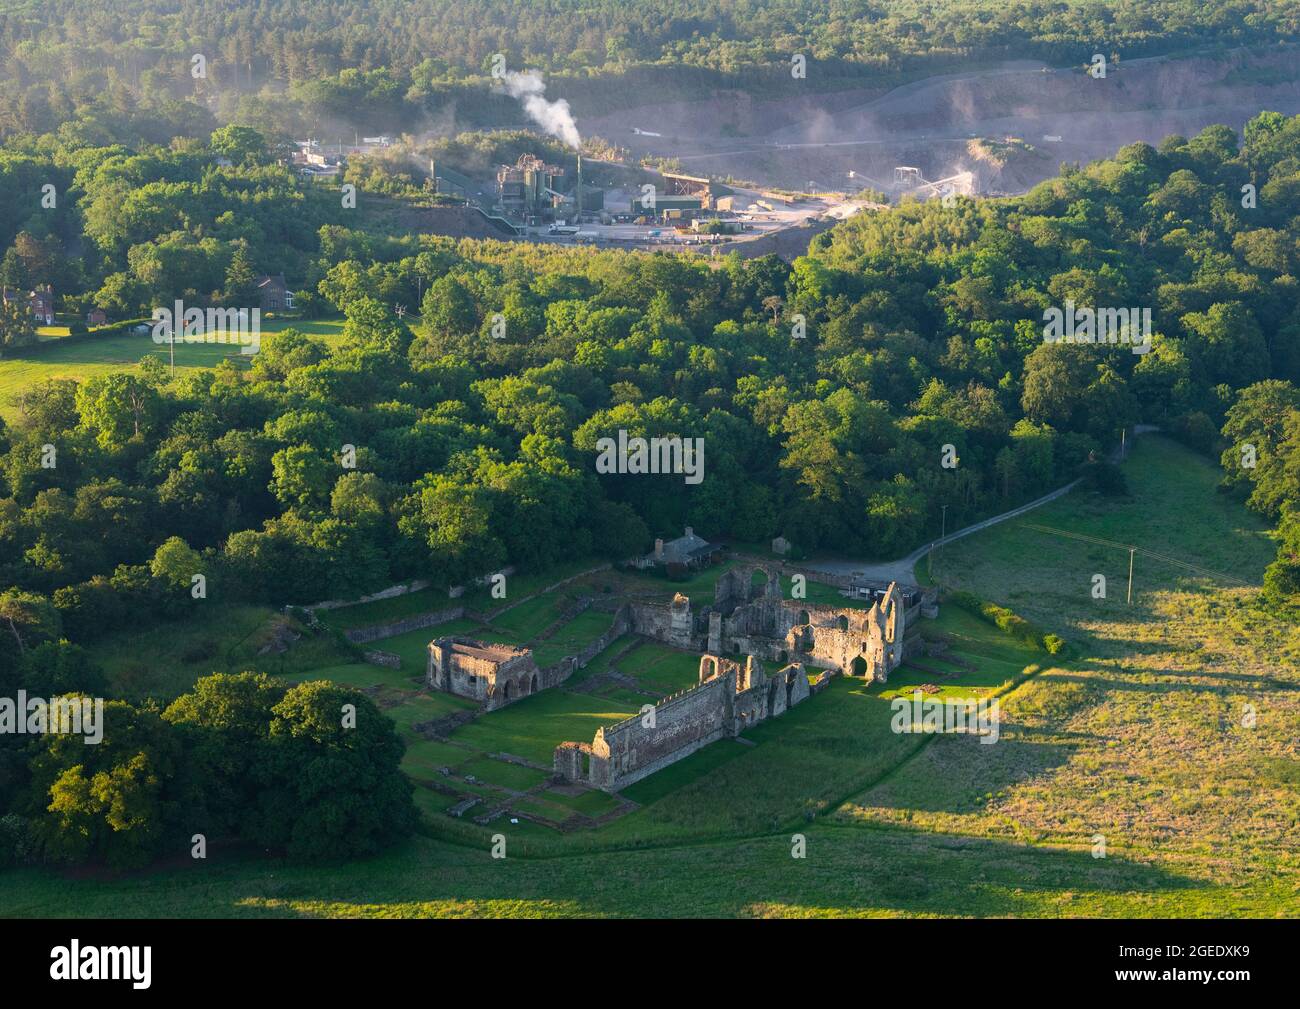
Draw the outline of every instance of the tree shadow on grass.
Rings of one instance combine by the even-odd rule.
[[[971,734],[940,734],[933,736],[926,748],[872,787],[848,801],[856,806],[969,815],[982,809],[988,797],[1063,766],[1082,743],[1093,737],[1088,734],[1020,725],[1003,720],[997,741],[990,744]],[[845,822],[841,813],[836,822]]]
[[[1161,694],[1177,692],[1204,693],[1220,693],[1225,689],[1291,692],[1300,691],[1300,682],[1286,680],[1264,674],[1238,673],[1198,670],[1164,670],[1144,668],[1131,668],[1131,674],[1152,676],[1153,680],[1143,681],[1133,678],[1116,678],[1114,668],[1101,665],[1075,664],[1073,672],[1053,671],[1051,682],[1060,684],[1078,683],[1100,691],[1133,691]],[[1093,673],[1098,675],[1086,676],[1077,673]],[[1193,678],[1199,682],[1190,682]]]
[[[283,871],[270,887],[245,889],[237,914],[308,914],[575,914],[616,917],[790,915],[809,913],[971,916],[1177,914],[1179,907],[1213,905],[1212,887],[1205,882],[1115,855],[1095,860],[1088,848],[1066,851],[1007,842],[899,830],[816,827],[806,831],[805,858],[791,858],[792,840],[788,834],[683,847],[595,853],[536,860],[509,858],[493,860],[487,850],[455,853],[449,860],[414,843],[402,854],[308,875],[298,870]]]

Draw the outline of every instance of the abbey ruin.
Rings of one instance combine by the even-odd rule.
[[[495,709],[544,688],[540,672],[530,650],[497,643],[485,643],[467,637],[453,636],[434,640],[428,647],[427,684],[430,689],[443,691],[481,702],[487,710]]]
[[[637,602],[628,604],[629,630],[679,648],[720,655],[753,655],[767,661],[785,663],[792,660],[845,675],[883,681],[901,663],[916,635],[907,633],[910,623],[922,610],[923,594],[920,589],[902,589],[895,582],[883,587],[870,610],[814,604],[782,598],[779,572],[757,568],[734,568],[724,573],[716,583],[713,604],[695,611],[688,596],[678,593],[667,606]]]
[[[428,644],[427,687],[476,701],[489,712],[564,682],[622,635],[636,635],[701,655],[697,683],[620,722],[599,729],[591,743],[564,741],[552,753],[556,778],[614,792],[722,738],[734,737],[764,720],[778,716],[828,685],[834,674],[883,682],[908,656],[923,648],[915,618],[936,615],[933,596],[916,587],[850,582],[847,591],[874,601],[869,609],[818,604],[782,598],[780,571],[757,566],[729,568],[717,579],[711,604],[695,609],[690,598],[679,592],[666,603],[618,597],[583,596],[570,610],[571,615],[591,609],[611,613],[610,627],[578,652],[540,669],[530,649],[458,636],[439,637]]]
[[[564,782],[582,782],[611,793],[633,783],[719,739],[733,737],[768,718],[778,716],[825,686],[830,676],[825,672],[811,685],[804,666],[796,661],[769,677],[751,654],[743,663],[707,653],[700,658],[699,685],[663,700],[645,711],[597,731],[592,743],[564,742],[554,751],[554,771]]]
[[[919,589],[905,590],[890,582],[868,611],[782,599],[779,573],[761,568],[739,568],[725,572],[716,584],[713,604],[695,612],[688,597],[679,592],[667,606],[632,601],[620,608],[615,623],[625,622],[628,630],[681,649],[702,651],[698,685],[664,700],[643,713],[597,731],[592,743],[566,742],[555,748],[553,760],[555,775],[566,782],[582,782],[609,792],[617,791],[721,738],[737,736],[749,727],[785,711],[827,685],[834,673],[880,681],[922,645],[918,633],[908,633],[909,622],[924,611],[933,616],[933,605]],[[762,661],[780,664],[780,671],[771,676],[764,673]],[[810,683],[806,666],[824,670]],[[745,656],[743,663],[726,655]]]

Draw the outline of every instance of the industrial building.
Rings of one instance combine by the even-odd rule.
[[[550,216],[557,200],[563,202],[564,196],[555,187],[557,179],[565,176],[565,169],[550,165],[533,155],[523,153],[514,166],[501,165],[497,173],[498,199],[502,209],[506,214],[522,219],[529,224],[536,224]]]
[[[701,209],[714,209],[716,200],[731,193],[730,188],[707,178],[690,176],[680,173],[662,172],[663,192],[657,195],[660,200],[666,197],[693,197],[699,199]]]

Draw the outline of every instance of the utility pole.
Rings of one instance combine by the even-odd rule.
[[[175,343],[175,322],[173,319],[173,324],[169,327],[170,331],[169,336],[170,376],[173,380],[175,376],[174,349]]]
[[[1121,433],[1121,460],[1126,459],[1126,428],[1122,428]]]
[[[1131,606],[1132,594],[1132,584],[1135,547],[1130,547],[1130,560],[1129,569],[1128,588],[1127,603]]]
[[[939,549],[942,553],[943,545],[943,541],[946,536],[946,513],[947,505],[946,503],[941,506],[942,510],[941,531],[941,537],[939,543]]]

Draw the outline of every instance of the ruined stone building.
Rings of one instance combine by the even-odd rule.
[[[775,717],[809,697],[812,690],[805,667],[796,661],[769,677],[753,656],[747,656],[743,664],[730,658],[705,653],[700,662],[698,685],[661,701],[650,710],[598,730],[592,743],[564,742],[553,751],[555,776],[570,783],[581,782],[609,792],[617,791],[720,739],[733,737],[768,718]],[[824,673],[817,687],[828,682]]]
[[[453,636],[436,639],[428,647],[427,684],[431,689],[443,691],[480,702],[489,710],[498,708],[543,689],[542,675],[534,660],[531,650],[497,643],[486,643],[466,637]]]
[[[920,615],[937,613],[920,588],[901,588],[895,583],[867,588],[875,602],[869,609],[820,605],[782,598],[779,573],[761,567],[725,571],[716,583],[713,603],[696,611],[680,591],[668,604],[610,600],[611,624],[607,631],[574,655],[539,670],[531,650],[456,636],[439,638],[429,643],[428,686],[474,700],[490,711],[563,682],[624,634],[638,634],[680,649],[702,652],[697,685],[653,705],[652,714],[639,714],[599,730],[591,743],[564,742],[553,751],[556,777],[613,792],[631,784],[719,739],[736,736],[752,726],[782,713],[824,687],[835,674],[882,681],[911,654],[923,647],[914,623]],[[583,597],[578,612],[593,604],[592,598]],[[808,669],[823,671],[810,683]],[[780,670],[768,676],[763,663]]]
[[[921,590],[904,590],[894,583],[882,588],[871,609],[811,604],[782,598],[779,573],[771,570],[737,568],[726,572],[717,581],[713,604],[695,612],[689,598],[679,592],[668,606],[643,603],[630,604],[630,630],[676,647],[715,654],[750,654],[772,662],[796,661],[848,675],[883,681],[920,642],[915,632],[909,634],[909,623],[921,614]],[[754,584],[754,571],[763,572],[761,584]]]

